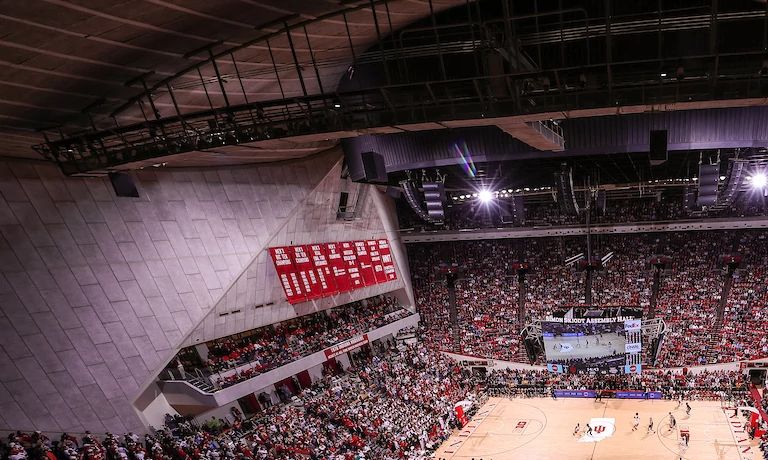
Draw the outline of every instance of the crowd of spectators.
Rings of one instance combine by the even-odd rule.
[[[246,333],[222,338],[207,343],[208,352],[207,361],[202,361],[194,347],[182,350],[176,359],[171,362],[169,371],[176,376],[181,373],[191,376],[197,375],[196,370],[202,371],[203,375],[210,376],[217,387],[223,388],[253,377],[356,336],[398,320],[412,313],[403,307],[394,297],[378,296],[252,330]],[[234,368],[236,372],[226,373]]]
[[[568,374],[555,374],[542,370],[528,370],[507,369],[493,371],[487,376],[486,383],[489,394],[530,397],[551,395],[552,390],[633,390],[647,392],[661,392],[665,399],[710,400],[742,401],[746,404],[749,400],[748,392],[748,383],[743,373],[739,371],[706,371],[695,373],[685,373],[681,371],[659,370],[646,371],[641,374],[590,374],[586,373]]]
[[[768,240],[760,230],[744,230],[724,232],[671,232],[651,234],[593,235],[592,251],[596,258],[613,251],[614,257],[592,279],[592,304],[607,306],[639,306],[648,312],[652,295],[653,270],[647,261],[654,254],[671,257],[671,266],[661,276],[655,312],[667,324],[667,331],[656,363],[657,367],[678,367],[768,357],[768,322],[766,270],[768,263]],[[586,250],[586,239],[582,237],[548,237],[539,238],[414,244],[409,246],[410,265],[417,306],[425,325],[427,342],[438,348],[481,357],[512,361],[528,361],[521,349],[519,331],[532,320],[543,317],[557,309],[585,303],[585,273],[565,265],[565,259]],[[448,311],[448,292],[439,270],[440,263],[457,263],[461,271],[456,290],[459,344],[454,343]],[[721,260],[721,255],[735,252],[744,255],[741,266],[735,273],[726,301],[723,320],[718,322],[718,310],[726,276]],[[531,267],[524,284],[525,315],[521,322],[518,307],[520,285],[513,265],[514,261],[527,261]]]
[[[18,433],[8,436],[8,445],[2,444],[11,460],[170,460],[223,460],[227,459],[264,460],[322,459],[327,460],[425,460],[459,424],[454,408],[455,402],[469,400],[473,405],[466,415],[470,415],[485,401],[476,398],[475,389],[462,375],[455,362],[418,344],[395,347],[393,343],[372,348],[368,353],[358,354],[354,364],[339,375],[328,375],[282,404],[274,405],[246,420],[237,411],[234,422],[214,418],[199,426],[186,417],[167,417],[165,428],[143,438],[129,432],[123,436],[107,434],[100,443],[90,433],[81,439],[65,434],[53,441],[40,433]]]
[[[481,373],[471,372],[445,356],[419,343],[408,345],[387,341],[366,348],[356,355],[350,366],[334,375],[328,374],[283,402],[266,408],[247,419],[237,410],[229,420],[212,418],[199,425],[191,417],[167,416],[164,428],[143,436],[128,432],[122,436],[107,433],[100,441],[89,432],[80,438],[65,433],[53,440],[41,433],[12,433],[0,447],[0,454],[12,460],[235,460],[289,460],[312,459],[337,460],[426,460],[466,419],[460,419],[455,410],[456,403],[462,403],[468,418],[491,396],[520,397],[550,397],[557,390],[623,390],[660,391],[665,399],[704,400],[728,400],[736,406],[750,405],[745,374],[738,371],[698,372],[649,371],[639,375],[553,374],[543,370],[504,369]]]

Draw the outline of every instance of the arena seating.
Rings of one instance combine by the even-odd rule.
[[[605,375],[593,376],[585,373],[575,374],[553,374],[546,371],[505,369],[492,371],[483,383],[488,389],[490,395],[499,395],[533,397],[549,396],[553,389],[576,390],[594,389],[607,390],[627,390],[660,391],[665,399],[676,399],[681,396],[686,400],[746,400],[748,387],[744,374],[737,371],[722,371],[691,373],[664,371],[647,371],[640,375]]]
[[[164,428],[142,438],[133,433],[105,435],[101,441],[89,433],[80,438],[64,433],[54,441],[40,433],[15,433],[8,436],[7,452],[12,460],[35,459],[158,459],[237,458],[255,460],[297,460],[311,458],[334,459],[425,460],[460,424],[453,405],[462,399],[473,402],[468,417],[490,396],[549,396],[552,389],[582,389],[587,388],[660,390],[669,400],[681,395],[687,400],[715,399],[744,400],[746,391],[744,376],[737,371],[690,374],[679,372],[647,372],[639,376],[611,376],[595,378],[585,374],[573,375],[550,374],[545,371],[498,370],[483,374],[471,374],[443,355],[432,351],[420,344],[395,347],[393,341],[373,347],[370,353],[358,354],[351,367],[338,375],[328,376],[282,403],[270,407],[246,420],[238,413],[230,420],[213,417],[198,425],[191,417],[167,416]]]
[[[668,324],[668,331],[657,363],[659,367],[691,366],[711,362],[726,362],[768,356],[768,340],[763,332],[768,329],[768,314],[765,307],[768,294],[765,278],[767,243],[759,231],[699,232],[596,236],[592,247],[597,257],[611,250],[616,255],[593,280],[593,303],[599,305],[639,305],[647,310],[650,302],[652,274],[646,263],[651,254],[664,254],[672,257],[672,268],[662,279],[656,312]],[[568,237],[419,244],[409,246],[410,263],[417,305],[427,329],[426,340],[436,347],[487,358],[522,361],[518,334],[524,324],[519,324],[517,318],[517,282],[511,266],[514,260],[526,260],[534,270],[526,276],[526,315],[528,320],[546,315],[555,308],[584,303],[584,275],[564,266],[566,257],[585,251],[585,238]],[[447,290],[438,273],[440,262],[457,262],[463,270],[457,289],[458,316],[461,338],[458,351],[452,345],[447,307]],[[736,251],[745,255],[726,302],[726,313],[721,325],[715,320],[724,282],[720,255]],[[735,234],[739,244],[733,244]]]
[[[279,460],[316,458],[331,459],[347,459],[360,458],[390,460],[423,460],[459,425],[453,408],[455,401],[474,398],[473,391],[450,359],[420,346],[406,346],[388,349],[382,345],[371,355],[357,357],[358,365],[337,376],[328,376],[283,404],[274,405],[246,421],[239,415],[234,422],[214,417],[199,426],[190,418],[166,416],[166,427],[142,439],[130,432],[121,437],[108,433],[101,442],[88,433],[82,440],[64,433],[55,443],[41,433],[16,433],[8,437],[8,450],[12,459],[125,459],[209,459],[240,458],[258,460]]]
[[[221,372],[248,364],[247,369],[239,371],[235,374],[215,380],[217,388],[224,388],[286,364],[290,362],[402,318],[412,313],[400,306],[397,300],[391,297],[381,296],[349,304],[256,329],[234,337],[225,337],[207,343],[209,353],[207,362],[201,362],[196,352],[191,348],[180,351],[179,357],[187,375],[196,375],[196,369],[206,375]],[[169,370],[173,373],[178,361],[174,359],[170,364]]]

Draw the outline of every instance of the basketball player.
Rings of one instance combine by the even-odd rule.
[[[686,402],[686,414],[689,415],[690,415],[691,409],[692,409],[690,405]]]
[[[633,424],[632,431],[636,431],[638,429],[640,421],[639,413],[636,413],[633,419]]]
[[[580,431],[580,423],[577,423],[574,429],[572,436],[577,436]]]
[[[590,425],[588,423],[586,426],[586,435],[592,435],[592,429]]]
[[[652,417],[650,417],[649,422],[647,433],[655,433],[654,427],[654,423]]]
[[[669,427],[670,431],[674,430],[676,426],[676,420],[672,414],[673,413],[669,412]]]

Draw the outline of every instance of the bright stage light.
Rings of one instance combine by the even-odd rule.
[[[752,187],[761,189],[765,187],[768,182],[768,179],[764,173],[758,173],[753,176],[751,181],[752,185]]]
[[[493,195],[491,191],[483,189],[483,190],[479,191],[478,196],[481,202],[486,203],[490,202],[493,198]]]

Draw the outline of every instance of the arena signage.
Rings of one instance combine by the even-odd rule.
[[[646,392],[640,391],[616,391],[613,396],[617,399],[646,399]],[[653,391],[651,392],[647,392],[647,399],[651,399],[658,400],[662,399],[662,392]]]
[[[549,372],[558,373],[565,373],[566,371],[565,367],[563,365],[559,364],[551,363],[547,363],[547,369]]]
[[[593,390],[554,390],[554,394],[556,397],[573,398],[595,398],[597,393]]]
[[[270,255],[284,291],[285,296],[289,303],[294,304],[330,296],[376,284],[396,280],[395,265],[387,239],[325,243],[268,248]]]
[[[625,365],[624,368],[624,373],[627,374],[640,374],[642,371],[642,365],[640,364],[632,364],[630,365]]]
[[[368,335],[364,333],[364,335],[353,338],[342,342],[324,350],[325,355],[327,359],[331,359],[336,357],[342,354],[357,348],[369,342]]]
[[[753,368],[768,368],[768,362],[741,362],[740,365],[740,369]]]
[[[492,361],[488,360],[463,360],[458,362],[460,366],[467,367],[486,367],[491,366],[493,365]]]
[[[633,320],[634,318],[620,316],[616,317],[602,318],[557,318],[551,315],[546,317],[542,321],[557,323],[565,323],[563,324],[572,323],[584,323],[588,324],[593,323],[608,323],[625,322],[629,320]]]

